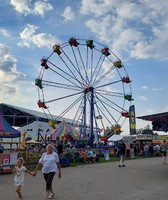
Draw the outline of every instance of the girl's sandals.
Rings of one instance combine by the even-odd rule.
[[[53,194],[51,194],[49,195],[49,199],[53,199],[53,198],[55,194],[54,192]]]

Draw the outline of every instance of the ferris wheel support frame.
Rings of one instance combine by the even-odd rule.
[[[90,103],[90,146],[92,147],[93,146],[94,136],[94,132],[93,131],[94,127],[93,122],[94,124],[94,88],[92,87],[90,87],[91,98]]]

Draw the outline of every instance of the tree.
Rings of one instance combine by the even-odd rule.
[[[114,124],[116,125],[112,125],[111,127],[107,126],[109,127],[106,127],[105,132],[104,134],[106,135],[104,136],[108,138],[114,134],[118,134],[119,135],[122,131],[121,130],[121,126],[118,124]]]
[[[149,124],[147,125],[143,128],[137,129],[136,132],[138,134],[149,134],[154,135],[154,133],[152,129],[151,129]]]

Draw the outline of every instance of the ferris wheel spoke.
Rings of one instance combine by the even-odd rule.
[[[98,83],[99,83],[111,73],[115,68],[113,65],[109,70],[108,70],[95,82],[94,86],[98,85]]]
[[[44,86],[58,88],[62,88],[63,89],[77,91],[82,91],[77,89],[76,89],[63,86],[57,86],[59,85],[55,86],[57,85],[47,84],[43,84]]]
[[[73,54],[77,67],[77,69],[76,69],[80,76],[83,83],[83,84],[87,84],[87,82],[82,75],[79,65],[79,63],[78,63],[76,55],[74,51],[73,47],[71,47],[72,49]],[[74,65],[73,62],[72,65]],[[75,66],[75,68],[76,68],[76,67]]]
[[[84,92],[79,92],[77,93],[76,93],[65,96],[55,99],[47,101],[44,103],[49,103],[60,100],[65,99],[70,97],[75,96]]]
[[[76,112],[72,123],[74,123],[76,120],[78,113],[80,113],[79,110],[80,112],[80,108],[82,113],[82,109],[81,108],[83,103],[83,99],[82,97],[81,103],[80,103]]]
[[[95,90],[95,91],[103,95],[114,96],[118,97],[122,97],[123,99],[124,95],[123,93],[116,92],[105,90],[100,90],[99,89]]]
[[[116,121],[116,125],[118,123],[116,119],[115,121],[115,119],[111,114],[107,108],[97,95],[95,93],[96,97],[104,108],[114,121],[115,123]]]
[[[93,85],[94,85],[96,81],[100,71],[103,65],[105,59],[105,55],[98,69],[95,77],[93,81]]]
[[[99,98],[99,100],[110,108],[114,110],[119,113],[122,113],[120,112],[124,109],[121,109],[121,111],[118,110],[108,103],[103,100]]]
[[[118,105],[106,97],[99,93],[98,93],[100,96],[109,102],[117,107],[123,111],[127,112],[124,108]]]
[[[79,56],[84,70],[86,78],[87,86],[89,84],[89,80],[88,76],[84,62],[80,51],[80,48],[77,46]]]
[[[49,69],[58,75],[62,78],[66,80],[79,88],[81,88],[81,87],[71,80],[61,74],[53,69],[49,67]],[[69,76],[72,78],[74,77]]]
[[[109,119],[104,113],[100,107],[98,105],[96,101],[96,106],[98,111],[99,109],[99,114],[101,111],[101,113],[105,118],[112,127],[113,125]]]
[[[80,91],[82,90],[77,87],[71,85],[58,83],[57,82],[47,81],[43,80],[44,83],[43,84],[44,86],[48,86],[60,88],[66,89],[69,90]]]
[[[82,82],[79,83],[84,85],[84,79],[80,71],[79,65],[76,58],[73,47],[71,47],[73,53],[77,66],[77,68],[63,49],[62,48],[62,52],[63,52],[65,56],[68,60],[79,75],[82,81]],[[77,79],[79,79],[75,76],[77,75],[74,75],[74,74],[70,68],[67,64],[60,55],[61,60],[63,61],[66,66],[76,78]]]
[[[94,80],[94,76],[96,72],[98,67],[99,67],[99,64],[102,58],[102,53],[99,58],[95,68],[93,72],[92,73],[92,78],[91,81],[92,79],[91,84],[92,86],[94,81],[92,80]]]
[[[113,81],[113,82],[102,85],[95,87],[97,90],[97,88],[101,88],[107,86],[121,82],[121,80],[116,80],[118,81]]]
[[[72,79],[76,81],[81,85],[81,82],[75,77],[71,75],[59,67],[53,63],[49,61],[47,62],[49,63],[54,67],[60,71],[68,76]],[[54,71],[54,72],[58,73],[58,72],[54,70],[50,67],[49,68],[49,69]],[[63,74],[62,77],[64,77]],[[60,73],[59,72],[59,74],[60,74]]]
[[[98,115],[99,116],[101,116],[100,110],[98,108],[97,104],[95,103]],[[102,117],[100,118],[101,124],[102,126],[105,131],[105,128]]]
[[[72,75],[73,75],[75,80],[82,86],[82,82],[80,82],[74,73],[67,64],[61,56],[59,56],[62,61],[68,69]]]
[[[55,119],[58,120],[62,117],[70,110],[82,99],[83,95],[83,93],[79,98],[74,101],[73,101],[62,113]]]
[[[91,54],[91,68],[90,66],[91,71],[90,69],[91,77],[89,83],[89,85],[92,85],[92,81],[93,73],[93,60],[94,62],[93,55],[93,49],[92,47]]]

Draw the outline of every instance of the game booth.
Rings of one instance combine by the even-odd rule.
[[[8,123],[2,115],[0,112],[0,137],[1,141],[0,142],[0,150],[1,148],[0,155],[0,173],[10,173],[12,169],[12,166],[16,164],[16,162],[19,150],[20,139],[21,133],[8,124]],[[12,141],[13,139],[14,138],[19,138],[18,142],[16,142]],[[2,141],[5,139],[11,139],[11,141]],[[10,144],[10,148],[6,148],[6,146],[9,146]],[[12,147],[15,145],[15,148]]]

